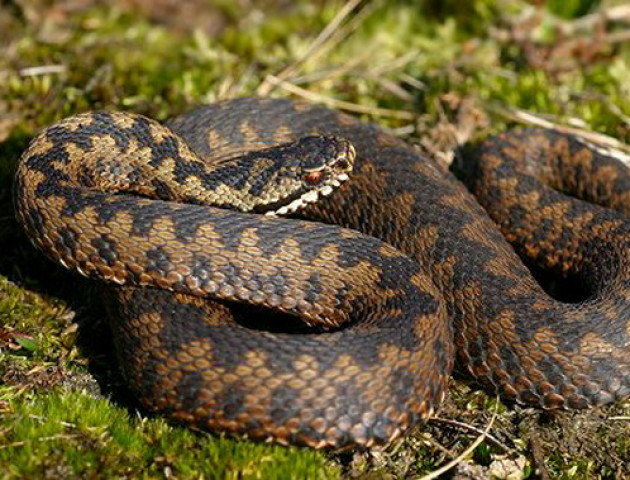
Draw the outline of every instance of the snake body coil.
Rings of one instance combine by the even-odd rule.
[[[123,114],[90,114],[72,118],[43,132],[23,155],[16,177],[17,216],[36,245],[52,258],[81,273],[117,283],[111,321],[120,362],[131,387],[145,406],[196,427],[316,447],[384,443],[431,414],[442,398],[454,363],[506,397],[546,408],[581,407],[611,402],[630,393],[630,176],[623,164],[574,138],[546,130],[527,130],[500,135],[469,151],[459,166],[469,180],[469,186],[515,248],[533,266],[553,271],[562,278],[578,278],[584,286],[584,299],[569,304],[550,297],[538,284],[476,199],[453,177],[400,140],[337,112],[299,102],[245,98],[200,108],[170,122],[167,129],[145,119]],[[334,194],[302,210],[304,216],[321,222],[266,217],[217,208],[207,165],[228,165],[233,159],[313,135],[347,139],[357,151],[353,177]],[[297,316],[318,329],[292,334],[255,327],[256,310],[240,303],[272,309],[267,321],[278,323]],[[340,141],[342,156],[351,157],[351,148]],[[159,177],[145,178],[145,167],[157,170]]]

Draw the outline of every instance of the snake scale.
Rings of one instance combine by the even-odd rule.
[[[614,401],[630,395],[630,174],[619,160],[571,136],[540,128],[510,131],[463,150],[455,166],[467,179],[468,189],[429,158],[379,128],[327,108],[289,100],[242,98],[198,108],[163,125],[143,117],[120,113],[92,113],[73,117],[43,131],[24,154],[16,172],[16,214],[36,246],[69,269],[113,283],[110,320],[120,364],[133,391],[146,407],[197,428],[319,448],[385,443],[432,414],[442,399],[454,366],[509,399],[546,408],[580,408]],[[207,185],[214,169],[229,168],[236,157],[262,157],[258,152],[304,140],[301,151],[334,149],[342,162],[331,167],[345,180],[355,151],[356,155],[350,182],[332,181],[338,191],[304,207],[291,218],[256,215],[218,206]],[[537,282],[516,252],[533,268],[543,268],[560,278],[579,279],[583,290],[580,300],[562,301],[552,297]],[[260,168],[249,165],[249,181],[238,175],[229,186],[258,197],[268,179],[269,158]],[[155,178],[144,179],[148,167],[158,172]],[[263,315],[270,326],[257,325]]]

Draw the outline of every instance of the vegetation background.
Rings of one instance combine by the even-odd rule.
[[[234,478],[415,478],[435,470],[465,450],[498,412],[488,436],[448,473],[446,478],[630,478],[630,407],[629,403],[583,412],[546,412],[502,404],[465,382],[455,381],[439,418],[382,451],[331,454],[236,441],[192,432],[138,412],[117,373],[99,302],[91,290],[78,290],[82,282],[47,261],[29,245],[12,216],[11,181],[17,158],[36,131],[69,114],[100,108],[134,111],[163,120],[201,103],[250,94],[304,98],[336,107],[380,124],[448,163],[455,144],[518,124],[558,125],[627,151],[624,142],[630,141],[630,3],[610,0],[351,0],[347,1],[261,0],[118,0],[0,0],[0,478]]]

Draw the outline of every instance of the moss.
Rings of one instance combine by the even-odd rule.
[[[600,0],[552,0],[548,2],[547,8],[554,14],[567,18],[576,18],[584,15],[594,10],[600,4]]]
[[[160,419],[147,419],[131,418],[128,412],[103,399],[96,399],[82,392],[68,392],[34,395],[10,396],[3,421],[5,427],[0,432],[0,475],[4,478],[100,478],[104,477],[149,478],[172,476],[179,478],[270,478],[335,478],[336,470],[318,453],[219,439],[170,426]]]
[[[13,219],[10,186],[16,160],[33,133],[63,116],[96,108],[133,110],[162,120],[200,103],[264,91],[274,96],[289,96],[289,92],[268,82],[271,74],[322,98],[382,109],[377,116],[361,115],[420,141],[425,148],[440,150],[435,138],[473,126],[481,136],[514,124],[514,115],[505,115],[507,109],[536,113],[547,121],[593,129],[629,142],[630,46],[614,40],[616,24],[579,24],[580,16],[622,2],[589,0],[549,1],[534,14],[533,2],[518,0],[437,1],[379,0],[361,2],[322,46],[304,58],[316,39],[347,1],[245,2],[191,0],[192,8],[168,8],[169,1],[80,2],[79,7],[43,0],[28,2],[4,2],[0,8],[0,31],[4,32],[0,58],[0,396],[0,478],[38,477],[93,478],[109,477],[246,478],[327,478],[345,474],[376,478],[420,475],[441,465],[472,441],[470,433],[436,423],[380,452],[334,455],[234,441],[197,434],[153,418],[137,418],[116,376],[100,311],[77,287],[80,282],[41,258],[29,245]],[[544,463],[553,477],[564,478],[628,476],[630,426],[624,421],[605,421],[604,415],[629,416],[623,405],[598,413],[575,414],[569,421],[502,405],[493,431],[516,457],[528,457],[530,464],[513,468],[525,475]],[[495,407],[495,399],[456,383],[441,414],[472,424],[486,423]],[[471,460],[486,472],[504,451],[490,441],[477,448]],[[386,114],[389,108],[418,114],[415,119]],[[34,349],[20,345],[20,335],[32,336]],[[281,73],[292,64],[296,69],[286,77]]]

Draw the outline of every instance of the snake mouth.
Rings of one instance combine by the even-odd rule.
[[[270,210],[264,214],[268,216],[288,215],[302,209],[309,204],[317,202],[322,196],[327,196],[349,179],[349,175],[344,172],[333,175],[330,175],[321,185],[317,187],[299,195],[288,203],[274,210]]]

